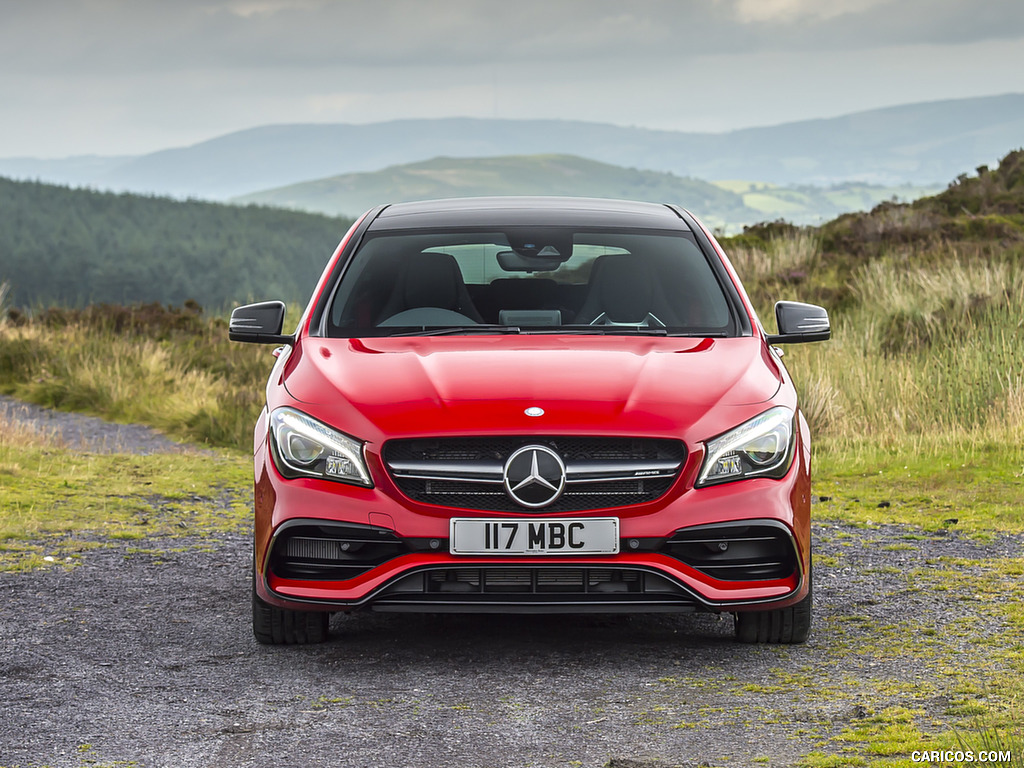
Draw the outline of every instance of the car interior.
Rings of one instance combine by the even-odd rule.
[[[494,325],[541,329],[589,326],[595,329],[644,328],[682,332],[728,334],[733,324],[729,304],[707,260],[693,241],[676,235],[577,234],[535,243],[520,233],[460,233],[456,236],[402,234],[368,239],[353,258],[334,297],[325,330],[327,336],[387,335],[398,330]]]

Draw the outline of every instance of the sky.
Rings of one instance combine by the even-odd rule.
[[[903,103],[1024,92],[1024,2],[1020,0],[0,0],[0,157],[53,157],[136,154],[191,144],[253,126],[287,123],[365,123],[406,118],[473,117],[574,119],[662,129],[715,132],[838,115]]]

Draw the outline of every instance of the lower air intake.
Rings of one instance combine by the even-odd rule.
[[[728,581],[751,581],[784,579],[792,576],[797,570],[797,555],[794,540],[788,529],[783,525],[766,522],[701,526],[679,530],[671,537],[662,551],[713,578]]]
[[[270,559],[270,571],[280,578],[316,580],[345,580],[353,578],[405,552],[406,546],[390,531],[369,526],[345,525],[300,525],[283,530],[273,542]]]
[[[527,612],[557,606],[560,611],[601,611],[627,607],[631,610],[672,611],[691,611],[698,607],[691,594],[668,578],[648,570],[626,567],[532,567],[484,566],[480,567],[457,567],[425,568],[406,575],[390,586],[374,600],[373,607],[378,610],[447,610],[500,612],[504,610]]]

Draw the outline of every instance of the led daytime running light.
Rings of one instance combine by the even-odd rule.
[[[271,429],[273,437],[273,455],[280,471],[287,477],[308,476],[372,487],[372,482],[362,456],[362,444],[299,411],[289,408],[280,408],[271,413]]]
[[[707,442],[707,453],[696,486],[703,486],[760,476],[781,477],[788,469],[792,456],[792,447],[795,436],[793,427],[794,413],[788,408],[780,406],[771,409],[725,434]]]

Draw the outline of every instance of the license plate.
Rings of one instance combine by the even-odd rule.
[[[576,555],[617,554],[619,550],[619,518],[550,519],[536,520],[453,518],[450,522],[450,553],[461,555]]]

